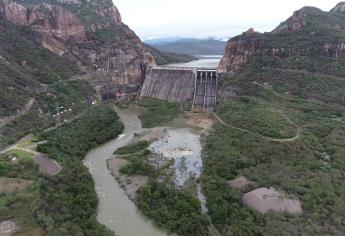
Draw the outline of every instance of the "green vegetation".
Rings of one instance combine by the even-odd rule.
[[[149,45],[145,44],[145,48],[152,54],[156,61],[157,65],[164,65],[174,63],[180,63],[189,62],[195,60],[197,60],[197,58],[189,55],[184,54],[180,54],[169,52],[161,51],[158,49]]]
[[[127,26],[123,25],[116,25],[118,26],[113,26],[110,28],[104,29],[100,29],[96,30],[95,35],[96,35],[98,39],[102,40],[104,42],[120,42],[123,37],[127,37],[129,29]]]
[[[33,158],[33,154],[27,152],[22,150],[16,149],[12,149],[14,150],[10,150],[8,153],[8,155],[10,155],[16,157],[20,159],[31,159]]]
[[[120,155],[120,157],[129,161],[129,164],[126,165],[121,168],[120,171],[122,174],[131,175],[141,175],[148,176],[154,178],[158,176],[159,171],[155,169],[152,165],[149,164],[148,157],[151,152],[147,149],[149,146],[149,142],[145,141],[140,141],[120,148],[116,151],[113,154]]]
[[[32,109],[26,114],[18,118],[11,122],[7,125],[0,129],[0,133],[4,138],[0,140],[0,147],[1,147],[15,143],[18,140],[23,137],[27,134],[34,132],[39,132],[44,130],[44,129],[54,125],[55,123],[52,117],[45,114],[40,114],[38,106],[34,105]]]
[[[140,141],[135,143],[134,143],[120,148],[115,151],[114,154],[121,155],[131,154],[139,152],[144,150],[148,148],[149,146],[149,142],[145,141]]]
[[[180,104],[175,102],[170,102],[157,99],[149,98],[142,98],[139,103],[140,107],[144,108],[143,111],[139,117],[141,120],[144,128],[149,128],[161,126],[171,121],[175,118],[176,118],[179,112]]]
[[[4,138],[0,140],[0,147],[7,145],[12,144],[19,139],[30,133],[40,133],[45,129],[55,125],[56,121],[52,115],[62,111],[71,109],[65,117],[68,118],[76,115],[86,109],[88,105],[87,101],[95,92],[88,82],[84,81],[58,81],[48,86],[47,91],[45,92],[33,94],[36,101],[35,103],[28,113],[16,119],[0,129],[0,133]]]
[[[34,180],[34,187],[24,192],[0,195],[0,220],[15,218],[18,222],[20,226],[20,232],[30,233],[26,235],[34,235],[33,232],[37,232],[37,226],[35,220],[50,235],[113,235],[105,227],[98,224],[95,218],[98,200],[94,188],[94,184],[91,176],[82,161],[87,151],[108,140],[115,137],[122,132],[123,126],[120,122],[118,117],[110,108],[104,107],[94,107],[80,118],[74,121],[46,134],[43,134],[41,138],[47,139],[49,143],[37,146],[39,151],[47,153],[49,157],[58,161],[64,168],[58,176],[51,177],[46,175],[42,176],[39,173],[38,166],[32,161],[31,154],[18,150],[12,150],[8,155],[18,157],[18,161],[14,162],[7,158],[3,157],[0,160],[0,176],[12,178],[18,178]]]
[[[212,221],[223,234],[244,235],[278,235],[285,234],[296,235],[300,234],[311,235],[342,234],[345,230],[341,223],[345,216],[345,203],[343,198],[345,190],[340,173],[344,172],[345,138],[345,125],[335,120],[345,117],[345,108],[341,106],[345,88],[345,82],[332,74],[326,75],[313,74],[307,71],[297,71],[285,68],[283,63],[274,68],[268,68],[264,57],[261,61],[257,58],[244,68],[242,72],[236,75],[227,77],[220,86],[222,90],[231,89],[236,92],[236,96],[222,102],[216,109],[217,114],[228,124],[253,131],[253,133],[242,132],[217,123],[208,138],[204,150],[204,172],[202,180]],[[242,175],[251,180],[257,182],[259,186],[274,187],[296,196],[302,201],[303,215],[294,217],[286,215],[269,214],[264,217],[242,205],[241,199],[244,193],[230,188],[228,181]],[[268,137],[284,138],[291,137],[297,128],[290,122],[295,123],[302,131],[301,137],[292,142],[280,142],[267,140],[254,132]],[[256,81],[260,86],[252,83],[253,77]],[[282,113],[272,112],[279,109]]]
[[[37,186],[33,186],[23,191],[9,192],[10,193],[2,192],[0,195],[0,222],[9,219],[15,219],[18,226],[19,224],[19,230],[18,235],[41,235],[42,231],[36,223],[32,213],[32,202],[38,197],[35,187]],[[15,178],[36,181],[41,177],[38,166],[34,162],[30,154],[27,153],[20,150],[14,150],[7,154],[0,156],[0,177]],[[18,157],[15,163],[7,156],[14,156]]]
[[[67,59],[59,56],[43,48],[35,42],[37,38],[24,27],[18,27],[1,18],[0,22],[0,118],[13,115],[27,104],[30,98],[35,98],[36,101],[28,113],[0,128],[0,148],[13,143],[20,138],[31,132],[39,132],[46,128],[54,125],[55,121],[51,115],[55,113],[57,106],[68,108],[72,108],[75,114],[85,108],[85,100],[92,96],[94,92],[90,85],[84,81],[66,81],[66,79],[76,74],[77,70],[76,66]]]
[[[104,107],[94,107],[80,118],[53,131],[43,135],[43,138],[47,139],[49,143],[37,146],[38,151],[47,153],[49,157],[58,161],[64,167],[59,176],[51,177],[46,176],[42,179],[38,188],[39,197],[34,205],[34,213],[37,220],[47,231],[53,235],[77,235],[81,234],[86,235],[110,235],[111,233],[98,223],[95,218],[97,205],[98,201],[91,175],[83,164],[82,161],[87,151],[108,140],[115,137],[122,132],[123,126],[120,122],[118,117],[110,108]]]
[[[148,149],[149,143],[145,141],[141,141],[118,149],[115,153],[121,157],[129,161],[129,164],[121,168],[120,173],[128,175],[142,175],[150,177],[150,182],[145,186],[138,190],[138,196],[136,200],[138,206],[146,216],[152,219],[159,226],[167,229],[170,231],[182,236],[198,235],[208,235],[208,231],[207,227],[208,223],[201,215],[201,208],[199,200],[195,197],[174,188],[166,181],[159,183],[155,180],[164,172],[164,167],[158,170],[150,164],[148,158],[151,153]]]
[[[197,236],[208,235],[208,231],[207,227],[208,223],[206,219],[201,216],[201,211],[200,202],[194,197],[189,196],[173,188],[169,187],[163,183],[159,183],[155,181],[151,181],[148,185],[139,189],[137,201],[138,206],[145,215],[153,219],[158,225],[166,228],[173,232],[175,232],[179,235],[184,236]]]
[[[217,112],[221,114],[221,118],[226,120],[230,124],[236,124],[236,127],[246,130],[271,138],[293,138],[296,134],[296,127],[287,120],[277,109],[278,108],[270,107],[268,103],[259,103],[251,99],[246,98],[239,101],[234,100],[229,102],[225,104],[221,104],[217,109]]]

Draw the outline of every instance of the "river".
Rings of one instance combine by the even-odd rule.
[[[105,144],[89,152],[86,157],[84,163],[88,168],[93,177],[94,182],[99,201],[97,220],[112,230],[115,231],[118,236],[159,236],[166,235],[166,233],[157,228],[153,223],[144,217],[139,211],[133,202],[129,199],[115,179],[107,169],[106,160],[110,158],[115,150],[121,147],[129,144],[135,133],[139,133],[143,131],[140,120],[138,118],[138,113],[134,110],[129,109],[125,110],[122,110],[115,108],[115,110],[120,117],[125,127],[124,133],[116,139],[112,140]]]
[[[217,68],[222,57],[222,55],[198,55],[194,56],[198,58],[198,60],[197,60],[185,63],[180,63],[170,64],[166,66],[181,67],[188,67],[211,68]]]

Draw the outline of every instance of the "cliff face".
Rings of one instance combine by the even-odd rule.
[[[329,57],[337,59],[345,58],[345,3],[342,2],[329,12],[325,12],[313,7],[305,7],[296,12],[288,19],[271,32],[263,34],[257,33],[251,29],[239,36],[230,39],[228,43],[223,57],[218,68],[220,72],[236,72],[245,64],[250,60],[251,56],[267,56],[281,58],[286,58],[299,56],[316,57]]]
[[[247,63],[250,56],[262,49],[263,45],[263,41],[262,41],[257,33],[255,33],[254,29],[250,29],[245,33],[240,36],[234,38],[229,41],[225,50],[225,53],[219,64],[219,71],[222,72],[236,71],[240,69],[241,65]]]
[[[112,86],[108,89],[117,89],[124,86],[137,87],[141,86],[144,70],[148,64],[156,64],[151,54],[147,52],[142,43],[135,33],[131,30],[122,22],[120,13],[110,0],[101,1],[95,0],[88,1],[72,0],[39,0],[35,1],[29,0],[20,1],[6,0],[0,0],[0,14],[6,19],[15,24],[24,26],[33,32],[35,40],[41,44],[41,46],[61,56],[63,56],[74,61],[80,70],[85,76],[79,78],[90,78],[97,89],[101,91],[105,85]]]

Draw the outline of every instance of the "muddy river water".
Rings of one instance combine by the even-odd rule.
[[[107,168],[106,160],[113,156],[113,152],[120,147],[128,145],[133,139],[136,134],[149,131],[142,128],[140,120],[138,118],[138,112],[133,109],[122,110],[114,108],[117,113],[120,117],[125,127],[124,132],[117,138],[89,152],[86,157],[84,163],[88,168],[93,177],[94,182],[99,201],[97,220],[115,232],[119,236],[156,236],[167,235],[167,233],[159,229],[138,210],[134,202],[129,199],[126,194]],[[202,169],[200,134],[189,128],[180,128],[176,127],[167,129],[167,134],[162,138],[153,142],[150,146],[151,151],[159,154],[161,159],[174,160],[173,168],[175,175],[175,183],[177,187],[182,187],[187,180],[192,178],[196,179],[200,176]],[[204,200],[204,196],[202,195],[200,185],[198,188],[198,196],[200,200]],[[203,214],[207,212],[205,205],[205,201],[202,201]]]
[[[115,231],[118,236],[160,236],[167,234],[156,227],[147,219],[141,214],[133,202],[129,199],[113,176],[110,173],[107,168],[106,160],[110,158],[115,150],[130,143],[135,133],[138,133],[142,131],[141,124],[136,112],[132,110],[122,110],[116,109],[116,111],[120,117],[125,127],[124,133],[117,138],[89,152],[86,157],[84,163],[89,169],[93,177],[95,184],[96,190],[99,200],[97,219],[100,223]]]

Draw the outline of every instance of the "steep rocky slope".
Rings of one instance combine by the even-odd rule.
[[[32,39],[40,43],[42,47],[47,49],[54,53],[69,59],[77,66],[80,72],[84,73],[85,78],[91,79],[95,87],[100,91],[104,90],[103,84],[106,84],[106,90],[133,88],[134,89],[139,87],[142,81],[144,71],[148,64],[155,64],[154,58],[145,48],[136,34],[123,23],[119,12],[111,0],[101,1],[96,0],[88,1],[83,1],[75,0],[71,1],[59,0],[27,0],[23,1],[9,0],[1,0],[0,5],[0,13],[9,21],[24,28],[32,33]]]
[[[345,58],[345,15],[343,9],[345,3],[339,3],[336,7],[329,12],[325,12],[319,9],[311,7],[305,7],[297,11],[286,21],[282,23],[275,29],[272,32],[263,34],[258,33],[251,29],[241,35],[230,39],[226,48],[224,56],[219,66],[220,71],[225,72],[238,71],[243,64],[247,63],[252,55],[257,56],[265,56],[283,58],[292,58],[297,56],[318,57],[329,57],[330,59],[339,58]]]
[[[47,0],[0,0],[0,122],[1,126],[0,137],[0,146],[11,143],[27,133],[36,131],[54,123],[52,115],[58,112],[57,107],[71,108],[75,106],[72,112],[76,112],[86,105],[85,100],[90,100],[96,94],[103,99],[111,99],[119,92],[137,91],[142,83],[146,69],[149,64],[155,64],[155,59],[146,49],[136,34],[122,22],[120,13],[111,1]],[[27,110],[27,103],[34,101],[29,110]]]

